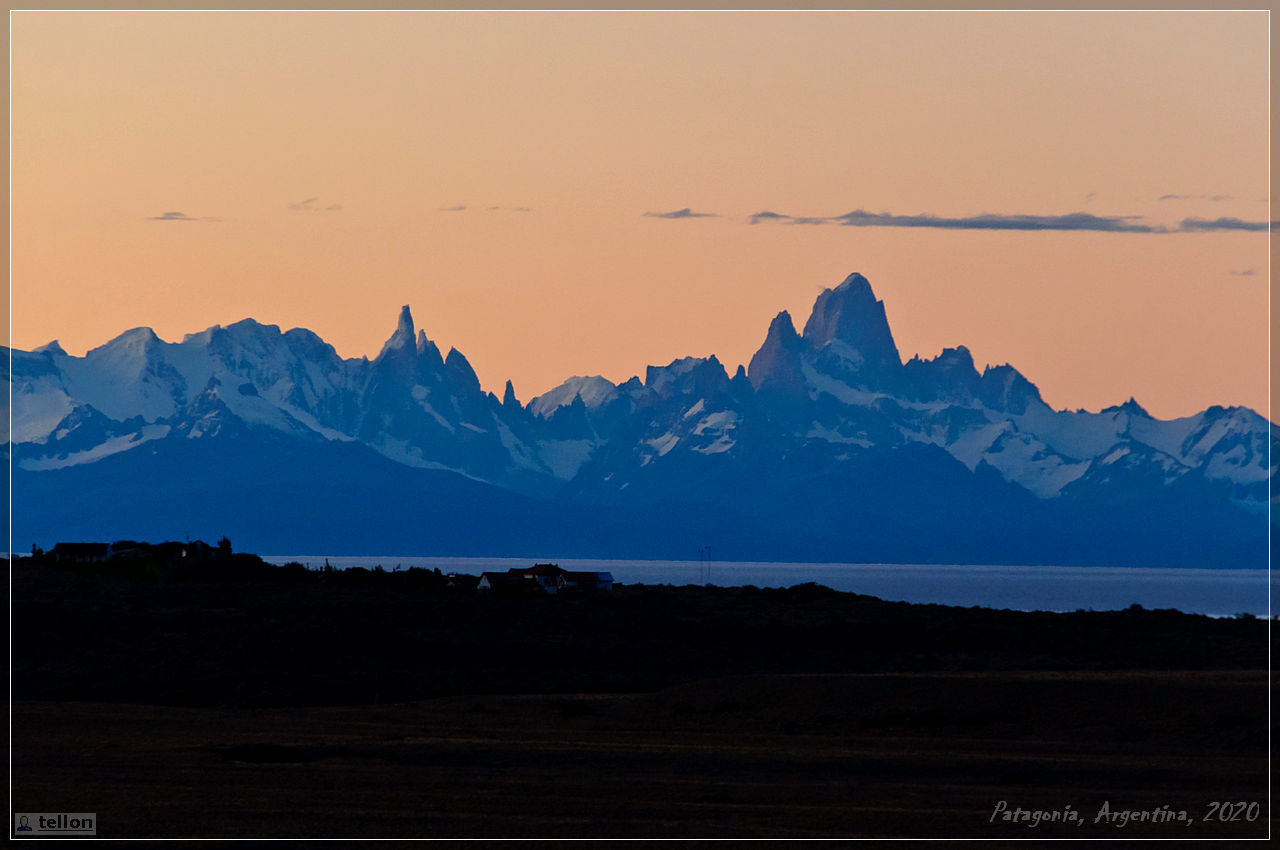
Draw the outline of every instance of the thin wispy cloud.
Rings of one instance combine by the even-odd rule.
[[[1188,200],[1202,200],[1215,202],[1219,202],[1233,200],[1233,196],[1227,195],[1210,195],[1206,194],[1196,195],[1174,194],[1166,194],[1159,197],[1157,200],[1162,201],[1175,200],[1179,201]]]
[[[683,219],[706,218],[719,217],[717,213],[694,212],[691,208],[687,207],[682,209],[668,212],[645,212],[642,217],[651,217],[665,219]]]
[[[149,217],[145,220],[156,221],[202,222],[213,222],[220,220],[213,217],[193,217],[179,211],[169,211],[157,216]]]
[[[318,203],[319,197],[311,197],[300,201],[288,204],[287,208],[292,211],[313,212],[334,212],[343,210],[342,205],[336,203],[321,207]]]
[[[1268,231],[1278,223],[1244,221],[1240,219],[1231,217],[1222,217],[1214,220],[1195,218],[1183,219],[1178,229],[1187,232],[1229,231]]]
[[[465,204],[459,204],[453,206],[437,208],[439,212],[457,213],[471,211],[494,212],[525,213],[533,212],[533,208],[528,206],[521,206],[513,207],[498,205],[491,205],[483,207],[472,207]]]

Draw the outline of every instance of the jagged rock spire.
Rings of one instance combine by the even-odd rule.
[[[416,351],[417,345],[415,334],[414,324],[409,305],[404,305],[401,309],[399,316],[396,330],[384,345],[379,356],[383,357],[394,351],[405,350]]]
[[[451,348],[446,357],[444,363],[446,370],[451,373],[460,385],[471,391],[477,392],[481,389],[478,377],[464,355],[455,348]]]
[[[799,354],[805,343],[797,333],[789,313],[784,310],[777,315],[771,323],[764,343],[751,359],[747,369],[747,376],[754,388],[759,389],[763,386],[770,385],[798,392],[803,391],[803,380],[800,368]]]

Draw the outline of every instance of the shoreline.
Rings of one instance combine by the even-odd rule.
[[[789,562],[646,561],[633,559],[421,557],[401,556],[329,556],[334,567],[380,565],[389,572],[412,566],[462,572],[500,571],[549,560],[571,569],[610,571],[620,583],[674,586],[785,587],[812,581],[842,592],[861,593],[889,601],[1009,610],[1056,612],[1122,610],[1136,603],[1150,609],[1171,609],[1217,617],[1233,617],[1243,613],[1267,617],[1269,573],[1265,570],[1174,567],[1123,567],[999,565],[862,564]],[[264,559],[277,564],[292,560],[318,570],[327,558],[322,555],[264,555]]]

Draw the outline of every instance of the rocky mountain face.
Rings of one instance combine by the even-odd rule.
[[[485,391],[462,352],[441,353],[403,307],[394,332],[376,358],[344,359],[314,333],[245,320],[166,343],[147,328],[134,329],[78,358],[53,343],[31,352],[11,351],[14,545],[48,545],[58,539],[230,534],[262,550],[381,552],[393,544],[415,553],[677,557],[712,544],[720,557],[763,560],[1263,566],[1267,561],[1268,447],[1278,446],[1278,428],[1250,409],[1213,407],[1184,419],[1157,421],[1132,400],[1097,413],[1052,410],[1032,383],[1008,364],[978,371],[966,347],[948,348],[934,359],[901,361],[884,309],[865,277],[855,274],[819,296],[801,334],[785,311],[776,316],[750,364],[731,375],[715,357],[680,359],[618,385],[600,377],[576,377],[522,406],[509,381],[501,399]]]

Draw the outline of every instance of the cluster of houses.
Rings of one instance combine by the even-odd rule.
[[[174,560],[184,558],[209,559],[219,552],[218,548],[201,541],[176,542],[172,541],[156,544],[134,541],[123,540],[112,543],[59,542],[43,556],[59,563],[101,563],[113,558],[154,559]],[[225,548],[229,554],[230,546],[227,540]]]
[[[47,552],[33,548],[33,556],[61,563],[98,563],[119,559],[140,559],[204,561],[230,554],[230,541],[224,538],[216,548],[202,541],[151,543],[120,541],[113,543],[60,542]],[[483,572],[475,587],[478,592],[499,595],[529,595],[612,590],[614,582],[611,572],[563,570],[557,564],[543,563],[524,568],[512,568],[505,572]],[[466,577],[450,575],[447,586],[464,589]]]
[[[483,572],[477,586],[477,592],[509,595],[554,594],[561,592],[611,590],[613,585],[613,576],[608,572],[572,571],[564,570],[555,564],[538,564],[527,568],[513,568],[505,572]]]

